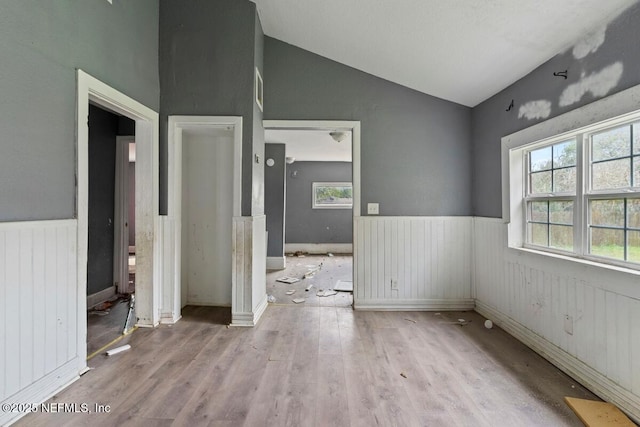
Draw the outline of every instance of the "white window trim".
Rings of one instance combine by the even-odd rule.
[[[584,135],[605,126],[612,127],[627,122],[640,119],[640,85],[638,85],[561,115],[502,138],[502,211],[503,221],[508,224],[508,247],[556,256],[560,255],[564,258],[577,261],[582,259],[604,266],[612,265],[617,267],[638,269],[626,262],[618,262],[588,255],[577,256],[566,252],[545,248],[540,250],[525,243],[526,229],[526,222],[524,198],[526,194],[526,171],[525,150],[534,145],[543,145],[556,143],[580,135]],[[575,218],[585,218],[582,211],[583,203],[577,203],[574,210],[575,247],[584,247],[587,242],[587,227],[577,226]],[[577,161],[586,166],[581,152],[582,140],[577,140]],[[583,174],[577,174],[579,188],[587,188],[582,181]],[[589,195],[594,196],[593,191]]]
[[[338,187],[347,186],[352,187],[352,198],[353,196],[353,186],[352,182],[312,182],[312,209],[353,209],[353,197],[351,204],[334,204],[330,205],[326,204],[317,204],[315,195],[316,195],[316,187],[333,186]]]

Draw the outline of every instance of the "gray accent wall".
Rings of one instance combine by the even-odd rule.
[[[242,203],[242,214],[246,216],[263,213],[263,163],[264,137],[261,133],[262,119],[254,99],[254,70],[256,66],[262,68],[262,30],[258,20],[255,4],[247,0],[160,0],[160,50],[159,57],[161,96],[160,162],[161,170],[160,213],[167,213],[167,121],[169,115],[214,115],[243,117]],[[260,157],[260,163],[255,162],[254,153]]]
[[[603,43],[582,58],[583,51],[576,56],[572,47],[554,57],[506,89],[472,109],[473,169],[471,184],[474,216],[501,217],[501,138],[515,132],[590,103],[596,100],[636,85],[640,83],[640,4],[636,4],[621,15],[606,28]],[[534,101],[547,101],[551,107],[548,112],[531,107]],[[568,78],[556,77],[553,73],[567,70]],[[510,111],[506,111],[513,99],[515,105]],[[616,71],[621,69],[623,73],[617,78]]]
[[[265,161],[270,158],[274,160],[274,166],[265,166],[264,172],[265,192],[265,205],[266,227],[268,234],[267,257],[280,257],[284,256],[284,242],[285,208],[286,199],[285,197],[286,183],[285,144],[265,144]]]
[[[153,109],[159,109],[158,45],[158,0],[115,1],[113,5],[104,0],[64,0],[48,1],[26,0],[3,0],[0,4],[0,92],[3,98],[0,107],[0,131],[2,135],[0,163],[0,221],[63,219],[75,217],[76,125],[76,68],[81,69]]]
[[[272,38],[265,36],[264,78],[265,120],[352,120],[361,122],[361,214],[366,215],[367,202],[379,202],[380,215],[394,216],[425,215],[471,215],[471,159],[470,108],[424,94],[373,76]]]
[[[353,243],[353,213],[351,209],[312,209],[313,196],[312,187],[313,182],[350,182],[352,178],[352,164],[347,162],[295,162],[286,167],[286,212],[285,243]]]

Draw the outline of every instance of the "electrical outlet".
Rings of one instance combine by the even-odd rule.
[[[391,279],[391,290],[398,290],[398,283],[396,279]]]
[[[378,215],[379,213],[379,204],[377,203],[368,203],[367,206],[367,213],[370,215]]]
[[[572,335],[573,335],[573,320],[572,316],[568,315],[566,315],[564,321],[564,329],[567,334]]]

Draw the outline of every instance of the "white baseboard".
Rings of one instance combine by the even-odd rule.
[[[286,258],[287,257],[284,256],[280,257],[267,257],[266,260],[266,266],[267,270],[281,270],[286,268]]]
[[[353,254],[353,243],[285,243],[285,253],[305,252],[311,254],[324,254],[328,253],[343,254]]]
[[[25,404],[39,404],[44,402],[69,385],[79,379],[78,364],[78,358],[74,358],[45,376],[4,400],[2,404],[8,403]],[[0,425],[5,426],[10,425],[29,413],[28,411],[12,412],[1,411],[0,414]]]
[[[476,301],[475,311],[491,320],[498,326],[523,343],[550,362],[603,399],[616,405],[638,424],[640,421],[640,401],[636,395],[623,388],[581,361],[509,317],[480,301]]]
[[[93,294],[87,296],[87,307],[88,309],[92,308],[97,305],[108,300],[116,295],[116,286],[112,286]]]
[[[237,312],[232,314],[232,323],[228,326],[241,327],[252,327],[256,325],[259,321],[261,317],[266,309],[268,304],[267,299],[266,293],[253,312],[243,313]]]
[[[182,318],[181,314],[176,316],[170,314],[165,315],[161,315],[160,322],[162,324],[167,324],[169,325],[174,324]]]
[[[354,309],[364,311],[468,311],[474,309],[475,303],[473,299],[441,299],[405,300],[395,299],[373,300],[362,300],[354,299]]]

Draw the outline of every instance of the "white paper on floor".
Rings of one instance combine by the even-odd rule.
[[[300,279],[292,277],[282,277],[277,279],[276,280],[276,281],[291,284],[300,281]]]
[[[353,292],[353,282],[351,281],[338,280],[335,285],[333,289],[336,291],[349,292]]]
[[[291,300],[293,301],[293,302],[297,304],[306,302],[304,298],[296,298]]]
[[[328,289],[330,290],[322,290],[316,293],[318,294],[315,294],[319,297],[325,297],[332,296],[337,294],[338,293],[334,290]]]

